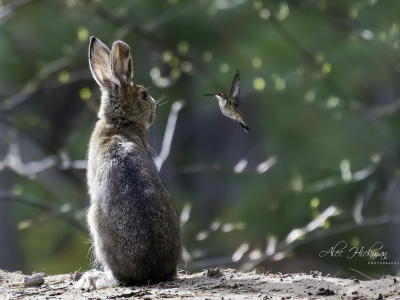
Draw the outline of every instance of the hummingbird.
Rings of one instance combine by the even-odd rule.
[[[218,100],[221,111],[223,115],[237,122],[241,125],[245,132],[250,131],[250,129],[245,120],[241,112],[236,108],[239,106],[240,90],[240,77],[239,70],[237,70],[233,80],[230,92],[228,97],[224,92],[218,92],[214,94],[206,94],[202,96],[215,96]]]

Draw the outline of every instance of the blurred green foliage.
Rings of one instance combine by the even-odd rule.
[[[322,222],[316,230],[296,239],[299,244],[261,262],[257,268],[285,272],[318,270],[327,273],[361,277],[348,269],[357,269],[371,276],[397,273],[398,265],[370,265],[371,259],[319,257],[320,251],[327,250],[340,241],[366,249],[381,241],[394,262],[400,261],[400,248],[398,230],[400,207],[397,191],[400,173],[399,162],[400,54],[400,2],[395,0],[303,0],[299,1],[251,0],[150,1],[70,0],[1,0],[0,8],[0,189],[5,194],[0,196],[0,268],[21,269],[26,273],[45,268],[52,274],[90,268],[90,256],[84,217],[89,201],[86,191],[84,163],[89,139],[95,120],[101,94],[88,69],[87,49],[90,36],[96,36],[110,47],[115,40],[123,40],[131,46],[135,75],[132,81],[153,88],[149,91],[156,100],[165,94],[165,104],[158,107],[156,121],[149,133],[149,139],[156,153],[160,152],[164,132],[172,103],[181,98],[187,103],[179,115],[170,154],[160,173],[172,194],[183,223],[182,236],[190,271],[216,265],[249,269],[249,260],[259,258],[265,253],[271,236],[282,242],[294,228],[303,228],[330,206],[337,205],[339,213]],[[216,100],[200,96],[221,90],[228,92],[236,68],[241,72],[241,109],[252,130],[246,135],[238,125],[221,115]],[[26,204],[29,197],[57,209],[52,212]],[[357,217],[356,203],[361,203],[363,220]],[[54,162],[41,170],[34,168],[45,165],[45,157]],[[21,165],[38,162],[25,170],[18,169]]]

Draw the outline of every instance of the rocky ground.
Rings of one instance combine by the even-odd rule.
[[[175,299],[217,299],[221,300],[238,299],[349,299],[353,300],[362,299],[400,299],[400,278],[388,276],[377,280],[370,280],[362,281],[355,279],[343,279],[324,276],[317,272],[294,274],[258,274],[254,271],[245,273],[231,269],[208,269],[203,272],[191,274],[185,271],[180,271],[177,280],[141,286],[123,287],[99,290],[78,290],[74,288],[75,280],[79,278],[79,273],[50,276],[43,277],[44,273],[40,273],[33,277],[25,276],[19,272],[10,273],[0,270],[0,299],[90,299],[94,300],[101,299],[141,299],[145,300],[170,298]],[[29,284],[38,286],[24,287],[24,283]]]

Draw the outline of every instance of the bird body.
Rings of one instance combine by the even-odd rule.
[[[241,112],[236,108],[239,106],[240,90],[240,79],[239,70],[237,70],[234,78],[230,92],[228,97],[224,92],[218,92],[214,94],[206,94],[203,96],[214,96],[218,99],[220,109],[223,115],[239,123],[246,132],[250,130],[250,129],[245,120]]]
[[[218,100],[221,111],[223,115],[227,117],[240,123],[242,123],[247,126],[246,130],[250,130],[247,125],[241,112],[233,105],[229,104],[229,101],[227,101],[227,97],[225,93],[221,92],[223,95],[222,97],[218,96],[216,96]]]

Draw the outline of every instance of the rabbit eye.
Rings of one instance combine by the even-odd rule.
[[[142,99],[143,100],[147,100],[148,96],[147,92],[145,91],[143,92],[142,92],[140,96]]]

